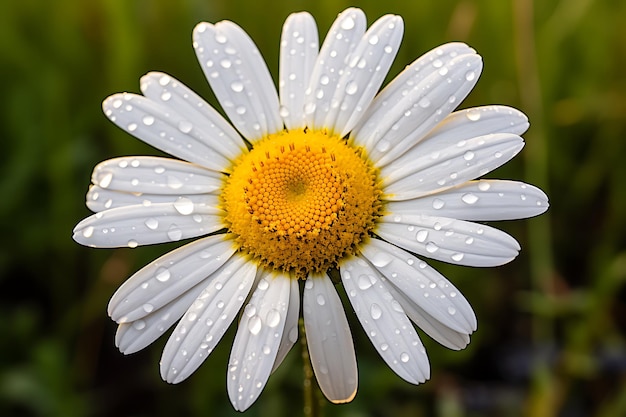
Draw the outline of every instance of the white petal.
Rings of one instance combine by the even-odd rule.
[[[459,186],[435,194],[408,200],[388,202],[385,207],[389,212],[399,216],[417,214],[423,214],[431,216],[440,216],[465,220],[484,221],[509,220],[526,218],[536,216],[546,211],[549,205],[548,198],[545,193],[538,188],[521,182],[501,180],[481,180],[467,182]]]
[[[218,172],[209,170],[194,164],[167,158],[141,156],[139,157],[123,157],[107,160],[97,165],[92,174],[92,182],[102,188],[135,193],[168,194],[199,194],[214,193],[222,186],[224,175]]]
[[[289,298],[288,309],[285,320],[285,326],[274,364],[272,369],[272,373],[279,367],[293,346],[298,340],[298,332],[300,312],[300,294],[298,280],[292,279],[291,289]]]
[[[485,267],[503,265],[516,257],[520,248],[516,240],[509,235],[497,229],[485,225],[459,220],[442,217],[434,217],[418,214],[411,215],[387,215],[382,218],[375,232],[379,236],[393,244],[415,253],[446,262],[469,266]]]
[[[498,105],[491,105],[487,106],[475,107],[457,111],[449,115],[440,122],[422,141],[438,140],[447,143],[457,143],[461,138],[468,139],[474,137],[498,133],[510,133],[518,135],[522,135],[528,129],[529,125],[527,116],[518,110],[510,107]]]
[[[144,348],[153,342],[158,338],[177,321],[182,317],[185,312],[200,293],[206,285],[205,279],[176,298],[157,310],[152,310],[153,304],[145,304],[145,309],[152,311],[144,317],[132,321],[119,323],[115,339],[116,345],[121,352],[125,354],[132,354]]]
[[[242,315],[230,355],[227,383],[228,394],[235,409],[239,411],[244,411],[257,399],[266,384],[274,364],[285,326],[292,284],[292,279],[288,276],[270,272],[261,279]]]
[[[235,255],[209,278],[209,283],[191,305],[169,338],[163,352],[160,364],[162,378],[169,383],[179,383],[191,375],[204,361],[213,350],[224,334],[240,310],[250,291],[254,282],[257,268],[255,262],[248,256]]]
[[[364,145],[367,149],[371,158],[378,167],[383,167],[401,155],[417,143],[464,99],[474,86],[482,69],[482,58],[464,46],[465,54],[449,59],[450,54],[437,58],[431,54],[425,59],[421,58],[411,65],[376,98],[358,126],[354,130],[350,137],[357,143]],[[407,71],[410,76],[403,76]]]
[[[237,248],[230,236],[222,234],[200,239],[174,250],[160,257],[137,272],[124,282],[112,297],[109,303],[108,312],[111,318],[118,323],[133,321],[144,317],[153,311],[157,311],[166,305],[184,294],[210,276],[228,260]]]
[[[162,103],[184,116],[200,134],[207,135],[211,140],[211,146],[232,161],[246,150],[243,140],[229,122],[210,105],[188,87],[179,81],[166,74],[158,72],[150,72],[141,78],[140,83],[141,90],[145,96],[158,103]]]
[[[389,283],[370,265],[363,259],[352,257],[344,262],[340,268],[342,280],[350,301],[366,333],[381,356],[392,370],[402,378],[411,383],[416,384],[423,382],[430,377],[430,369],[425,350],[414,328],[400,305],[392,296],[388,289]]]
[[[173,203],[158,203],[147,206],[139,205],[114,208],[97,213],[81,221],[74,229],[73,239],[77,242],[86,246],[106,248],[117,247],[134,247],[142,245],[171,242],[198,236],[208,234],[223,228],[222,222],[223,214],[217,207],[218,196],[205,195],[206,203],[202,204],[195,204],[190,198],[180,197]]]
[[[352,129],[368,107],[382,84],[397,53],[402,37],[404,25],[401,17],[392,15],[386,15],[377,20],[368,30],[347,58],[347,62],[340,79],[335,87],[330,104],[330,110],[327,114],[324,125],[329,131],[338,133],[342,138]]]
[[[414,257],[409,253],[381,240],[371,238],[367,243],[361,246],[361,253],[404,296],[416,304],[428,314],[444,325],[454,330],[468,334],[476,329],[476,318],[472,309],[467,301],[454,286],[442,275],[424,262]]]
[[[206,194],[185,194],[181,195],[136,193],[111,190],[112,189],[104,189],[96,185],[92,185],[87,193],[86,202],[88,208],[94,212],[99,212],[114,208],[136,205],[148,206],[160,203],[174,203],[180,200],[185,201],[189,200],[195,205],[201,205],[206,204],[207,200]],[[152,221],[151,225],[155,225]]]
[[[281,105],[280,114],[288,130],[305,128],[304,109],[304,97],[318,52],[319,44],[317,28],[313,17],[307,12],[291,14],[285,21],[282,32],[280,47],[279,84],[279,92]]]
[[[172,108],[167,104],[139,95],[127,93],[113,95],[104,100],[102,105],[105,115],[117,125],[139,139],[169,154],[190,162],[196,163],[208,168],[220,171],[226,171],[231,165],[232,155],[244,152],[243,141],[237,143],[218,127],[206,128],[212,124],[207,115],[199,113],[179,113],[178,109]],[[224,153],[225,143],[229,143],[228,153]]]
[[[201,23],[196,26],[193,33],[194,48],[200,64],[215,95],[235,127],[250,141],[283,130],[283,123],[279,115],[279,99],[271,75],[257,47],[247,34],[233,22],[223,21],[214,25],[207,23]]]
[[[316,130],[325,128],[324,123],[327,115],[337,110],[331,108],[331,99],[334,94],[342,72],[348,62],[348,57],[365,32],[366,19],[362,10],[355,8],[348,8],[340,14],[331,27],[324,41],[314,67],[306,94],[304,105],[305,117],[309,128]]]
[[[393,296],[401,305],[408,317],[429,336],[439,343],[448,348],[454,350],[460,350],[465,348],[470,342],[470,337],[468,333],[456,331],[444,325],[435,318],[427,313],[414,302],[408,299],[406,296],[399,292],[392,284],[389,289]]]
[[[307,344],[311,361],[319,386],[326,398],[335,403],[342,403],[351,401],[357,393],[358,375],[356,359],[351,332],[339,297],[332,282],[326,274],[311,274],[306,280],[303,297],[303,315],[307,338]]]
[[[479,177],[504,164],[514,157],[524,147],[524,141],[520,136],[506,133],[500,133],[491,135],[480,136],[466,140],[462,139],[455,143],[445,143],[439,144],[434,141],[425,141],[412,148],[402,156],[385,167],[381,171],[386,194],[384,198],[390,200],[405,200],[441,191]]]

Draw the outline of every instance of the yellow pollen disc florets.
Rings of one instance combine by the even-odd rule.
[[[268,267],[294,273],[299,277],[304,277],[310,272],[324,271],[336,265],[339,259],[354,252],[357,245],[368,235],[381,211],[380,192],[375,171],[360,150],[347,145],[343,139],[320,132],[290,131],[271,135],[256,144],[252,150],[236,162],[224,186],[223,199],[228,229],[235,234],[240,249],[253,255]]]

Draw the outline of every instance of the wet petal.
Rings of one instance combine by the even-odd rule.
[[[191,375],[204,361],[213,350],[239,312],[249,293],[255,278],[257,268],[250,256],[235,255],[210,277],[208,284],[191,305],[171,335],[164,349],[160,365],[162,378],[166,381],[172,383],[179,383]]]
[[[529,125],[527,116],[518,110],[510,107],[499,105],[491,105],[487,106],[476,107],[460,110],[450,114],[439,123],[422,141],[435,141],[438,143],[455,143],[462,139],[467,139],[475,137],[498,133],[510,133],[518,135],[522,135],[528,129]]]
[[[218,172],[206,169],[196,165],[173,159],[145,156],[137,157],[123,157],[107,160],[97,165],[92,174],[92,182],[102,188],[133,193],[170,194],[180,195],[185,194],[204,194],[216,192],[222,185],[224,175]]]
[[[224,171],[229,169],[233,155],[237,155],[244,151],[243,142],[211,121],[211,116],[208,111],[192,113],[179,113],[181,109],[173,108],[162,102],[158,102],[140,95],[128,93],[122,93],[113,95],[104,100],[102,105],[105,115],[117,125],[139,139],[169,154],[190,162],[196,163],[213,170]],[[205,110],[211,108],[205,103]]]
[[[356,359],[352,337],[342,304],[332,282],[326,274],[321,275],[313,274],[306,279],[303,297],[303,315],[307,338],[307,344],[312,365],[319,385],[326,398],[335,403],[342,403],[351,401],[357,393],[358,375]]]
[[[378,167],[383,167],[401,155],[417,143],[464,99],[474,86],[482,69],[482,59],[470,48],[462,44],[453,44],[446,48],[442,47],[424,56],[405,69],[374,101],[351,135],[352,139],[358,144],[366,147],[371,158]],[[445,49],[447,53],[437,54]]]
[[[402,378],[411,383],[416,384],[424,382],[430,377],[430,369],[425,350],[414,328],[400,305],[392,296],[388,289],[388,281],[363,259],[352,257],[344,261],[340,269],[342,280],[350,301],[364,330],[381,356],[392,370]]]
[[[190,200],[194,205],[201,205],[211,203],[212,199],[207,199],[206,194],[185,194],[181,195],[136,193],[117,191],[109,189],[104,189],[96,185],[92,185],[87,193],[86,204],[89,209],[94,212],[99,212],[114,208],[138,205],[148,206],[160,203],[167,203],[171,204],[180,200],[185,201]],[[154,225],[153,221],[148,224]]]
[[[124,282],[112,297],[109,303],[108,312],[111,318],[118,323],[128,322],[143,318],[153,311],[157,311],[184,294],[210,276],[228,260],[237,248],[229,235],[216,235],[194,241],[174,250],[153,261],[137,272]]]
[[[291,14],[284,23],[281,39],[280,50],[279,85],[280,101],[281,105],[280,114],[288,130],[305,128],[304,109],[304,97],[318,53],[319,45],[317,28],[313,17],[307,12]]]
[[[548,198],[545,193],[538,188],[531,185],[515,181],[497,180],[481,180],[477,181],[471,181],[445,191],[426,196],[408,200],[387,202],[386,209],[397,216],[420,214],[432,216],[440,216],[465,220],[485,221],[509,220],[526,218],[536,216],[546,211],[549,206]]]
[[[516,257],[520,248],[516,240],[509,235],[499,230],[485,225],[454,219],[415,214],[413,215],[387,215],[382,218],[375,232],[380,237],[395,245],[415,253],[441,261],[469,266],[485,267],[502,265],[509,262]]]
[[[324,127],[342,137],[349,133],[367,109],[382,84],[397,53],[403,34],[403,22],[400,16],[386,15],[377,20],[364,35],[347,58],[346,65],[336,86],[330,102],[330,110],[325,118]]]
[[[86,246],[106,248],[117,247],[136,247],[142,245],[171,242],[212,233],[224,227],[222,223],[223,215],[222,211],[218,208],[217,196],[205,195],[206,203],[202,204],[195,204],[190,198],[180,197],[172,203],[158,203],[147,206],[139,205],[114,208],[97,213],[83,220],[74,228],[73,237],[76,242]]]
[[[272,373],[279,367],[293,346],[298,340],[300,309],[300,295],[299,286],[292,284],[289,298],[288,309],[285,320],[285,326],[280,343],[274,364],[272,369]]]
[[[279,115],[279,100],[273,81],[265,62],[253,41],[238,25],[229,21],[223,21],[216,24],[201,23],[196,26],[193,33],[194,48],[200,64],[213,91],[231,121],[244,137],[252,141],[269,134],[276,133],[283,129],[283,122]]]
[[[233,344],[230,356],[227,383],[228,393],[234,408],[239,411],[244,411],[256,400],[264,388],[273,367],[284,330],[292,286],[297,285],[297,281],[292,279],[288,276],[271,272],[266,274],[260,281],[244,311]]]
[[[454,286],[442,275],[424,262],[416,258],[409,253],[381,240],[371,239],[361,247],[361,253],[400,293],[442,324],[458,332],[469,334],[476,329],[476,318],[472,309],[467,301]]]
[[[455,143],[448,143],[440,145],[434,141],[422,142],[381,170],[386,194],[384,198],[390,200],[405,200],[441,191],[479,177],[506,163],[516,155],[525,146],[522,138],[513,134],[501,133],[490,135],[480,136],[466,140],[462,139]]]
[[[470,337],[469,333],[456,331],[444,325],[434,317],[425,312],[420,306],[408,298],[398,290],[395,286],[391,285],[389,289],[393,296],[400,304],[408,317],[430,337],[442,345],[453,350],[460,350],[465,348],[470,342]]]
[[[317,130],[326,128],[324,124],[327,115],[336,110],[331,108],[331,98],[335,92],[341,74],[347,63],[347,59],[365,32],[366,19],[362,10],[354,8],[348,8],[339,15],[331,27],[323,43],[312,72],[304,103],[305,117],[309,128]]]

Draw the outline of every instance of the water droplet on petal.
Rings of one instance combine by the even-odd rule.
[[[478,186],[479,190],[485,192],[489,190],[491,186],[489,182],[485,181],[480,181],[478,184]]]
[[[155,278],[159,281],[161,282],[165,282],[169,280],[171,276],[171,275],[170,271],[166,268],[162,267],[159,268],[158,268],[155,274]]]
[[[316,298],[317,303],[321,306],[325,305],[326,301],[324,295],[320,294],[318,294]]]
[[[372,35],[368,40],[369,44],[374,45],[378,44],[379,40],[379,37],[376,35]]]
[[[192,130],[193,126],[190,122],[183,120],[178,123],[178,129],[183,133],[188,133]]]
[[[454,307],[450,306],[449,306],[447,310],[450,315],[452,315],[456,314],[456,309]]]
[[[428,235],[429,234],[427,230],[423,229],[422,229],[418,231],[416,235],[416,240],[423,243],[427,239]]]
[[[464,153],[463,158],[467,161],[469,161],[473,159],[475,155],[474,152],[470,151],[468,151]]]
[[[438,198],[435,198],[432,203],[434,209],[440,209],[444,207],[445,203],[444,201]]]
[[[456,261],[454,262],[459,262],[464,258],[464,254],[462,253],[455,253],[451,255],[452,260]]]
[[[142,118],[142,122],[147,126],[149,126],[153,124],[155,120],[153,116],[147,115]]]
[[[426,245],[426,251],[431,254],[436,252],[439,248],[434,242],[428,242]]]
[[[408,354],[406,352],[402,352],[400,356],[400,360],[404,363],[408,362],[410,358]]]
[[[476,203],[479,199],[475,194],[469,193],[464,193],[461,198],[464,203],[471,205]]]
[[[351,95],[355,94],[358,90],[358,84],[356,83],[357,82],[351,81],[346,85],[346,94]]]
[[[467,71],[465,75],[465,79],[468,81],[473,81],[475,79],[476,75],[474,71]]]
[[[370,306],[370,314],[372,318],[372,319],[377,320],[382,316],[382,310],[380,306],[378,304],[374,303]]]
[[[266,290],[269,286],[269,282],[265,279],[261,279],[258,284],[258,289],[261,290]]]
[[[281,318],[279,311],[275,309],[271,309],[267,314],[266,319],[267,325],[272,328],[277,326],[280,322]]]
[[[366,290],[370,288],[373,284],[375,282],[375,278],[364,274],[358,277],[357,282],[358,287],[362,290]]]
[[[159,224],[158,220],[155,218],[150,218],[146,220],[145,221],[144,223],[149,229],[153,230],[157,229]]]
[[[106,188],[110,185],[113,178],[113,174],[109,172],[110,173],[107,173],[101,178],[100,179],[97,185],[98,185],[102,188]]]
[[[174,203],[174,208],[182,215],[187,215],[191,214],[194,210],[194,205],[193,201],[188,198],[184,197],[179,197]]]
[[[89,238],[93,235],[94,229],[92,226],[89,226],[83,230],[82,233],[83,237],[88,238]]]
[[[244,87],[243,83],[239,81],[234,81],[236,82],[231,83],[231,89],[235,92],[242,92],[244,88]]]
[[[353,18],[351,17],[346,17],[341,23],[341,29],[346,30],[350,30],[354,28],[355,24],[355,22]]]
[[[138,242],[135,240],[132,239],[128,241],[127,244],[129,248],[136,248],[138,246]]]
[[[251,317],[248,323],[248,330],[254,335],[256,335],[261,331],[262,327],[262,322],[259,316],[255,315],[256,316]]]
[[[177,226],[178,225],[172,224],[168,230],[167,235],[169,239],[173,241],[177,241],[181,239],[183,235],[183,234],[182,230]]]
[[[467,111],[466,116],[470,121],[477,121],[480,119],[481,115],[480,111],[476,109],[472,109],[472,110]]]

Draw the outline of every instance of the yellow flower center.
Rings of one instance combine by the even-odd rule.
[[[375,170],[360,149],[349,147],[343,139],[323,132],[289,131],[271,135],[256,144],[252,150],[237,161],[225,183],[223,198],[227,227],[235,236],[240,249],[253,255],[267,267],[294,273],[298,278],[305,278],[309,272],[320,272],[336,266],[341,258],[354,252],[358,244],[367,237],[381,211],[380,191]]]

